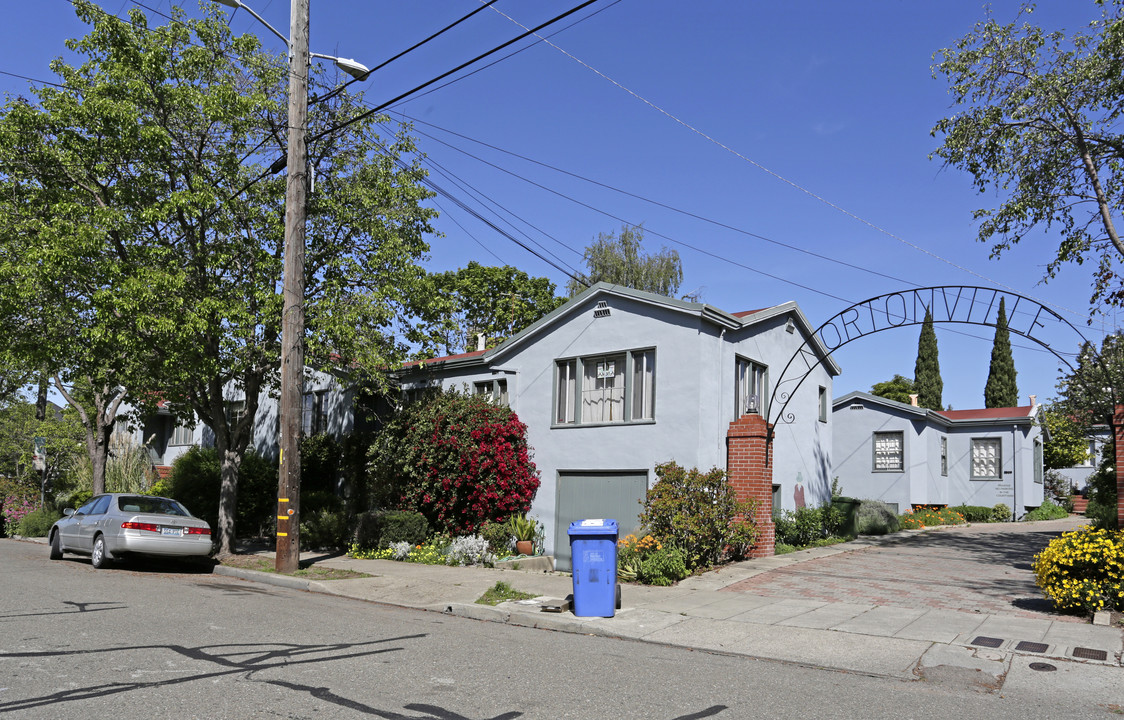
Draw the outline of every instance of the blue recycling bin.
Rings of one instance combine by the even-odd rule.
[[[613,519],[587,519],[573,522],[569,525],[568,532],[571,548],[573,591],[573,610],[575,617],[614,617],[617,601],[617,557],[618,523]]]

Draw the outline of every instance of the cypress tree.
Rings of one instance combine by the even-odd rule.
[[[932,314],[927,310],[918,343],[918,352],[915,366],[914,381],[915,390],[918,395],[918,406],[935,410],[944,410],[942,401],[943,383],[940,373],[937,340],[933,326]]]
[[[1017,373],[1014,364],[1005,309],[1005,301],[1001,297],[998,313],[989,373],[984,392],[985,408],[1015,407],[1018,402],[1018,391],[1016,381]]]

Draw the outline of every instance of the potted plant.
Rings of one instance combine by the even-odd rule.
[[[534,555],[534,546],[533,542],[537,531],[537,521],[525,516],[520,516],[512,515],[508,521],[508,525],[509,531],[516,541],[516,552],[522,555]]]

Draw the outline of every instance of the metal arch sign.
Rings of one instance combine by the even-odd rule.
[[[1088,342],[1077,329],[1053,310],[1030,298],[1012,292],[973,286],[937,286],[889,293],[871,298],[850,306],[821,325],[813,333],[827,350],[826,357],[851,342],[865,336],[897,328],[923,324],[927,312],[931,313],[934,323],[953,323],[995,327],[1000,300],[1004,298],[1009,331],[1033,341],[1050,352],[1073,371],[1073,366],[1068,359],[1052,348],[1045,340],[1059,331],[1071,333],[1080,348]],[[769,408],[777,407],[777,400],[782,402],[770,422],[792,422],[795,416],[785,413],[788,403],[808,375],[823,362],[806,339],[784,368],[771,396]]]

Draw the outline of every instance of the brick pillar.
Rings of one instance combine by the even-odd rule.
[[[739,500],[756,499],[758,504],[754,519],[759,533],[758,541],[751,553],[751,557],[766,557],[774,554],[775,544],[775,528],[772,517],[772,455],[769,448],[769,425],[759,414],[747,414],[730,424],[727,437],[727,476]]]
[[[1113,417],[1113,428],[1115,444],[1115,473],[1117,489],[1117,529],[1124,529],[1124,405],[1116,405]]]

